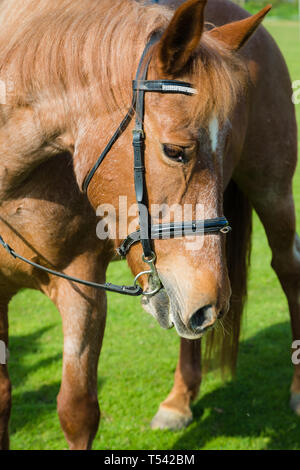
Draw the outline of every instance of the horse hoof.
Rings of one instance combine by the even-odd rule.
[[[299,416],[300,416],[300,393],[293,393],[291,394],[290,405],[292,410]]]
[[[193,418],[192,414],[188,415],[184,415],[171,410],[166,408],[160,407],[157,413],[151,423],[151,427],[153,430],[158,429],[179,430],[186,427],[191,423]]]

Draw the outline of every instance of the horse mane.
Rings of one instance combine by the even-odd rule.
[[[116,2],[108,0],[39,0],[8,0],[1,2],[0,22],[5,25],[0,34],[0,79],[13,86],[8,95],[8,103],[11,107],[35,104],[37,106],[45,100],[52,104],[52,113],[59,110],[58,102],[76,118],[75,109],[88,111],[94,118],[115,113],[123,113],[130,103],[131,97],[131,81],[146,41],[153,31],[166,27],[173,13],[170,9],[156,4],[148,5],[131,0],[120,0]],[[185,72],[192,73],[193,83],[199,91],[199,98],[191,100],[193,108],[193,122],[195,126],[208,120],[213,114],[224,119],[233,107],[245,82],[245,68],[238,55],[233,53],[205,32],[197,51]]]
[[[63,96],[65,100],[64,104],[84,109],[88,107],[94,118],[99,111],[98,107],[94,105],[96,95],[101,104],[101,114],[111,113],[130,104],[131,82],[132,78],[128,72],[135,69],[138,58],[143,49],[143,39],[166,20],[166,9],[154,5],[146,7],[132,0],[122,0],[115,2],[107,0],[55,0],[50,2],[46,0],[8,0],[1,14],[4,23],[8,24],[7,17],[11,18],[10,27],[0,34],[0,80],[13,82],[14,91],[10,94],[10,105],[26,105],[42,100],[44,92],[48,94],[48,100],[53,101]],[[22,8],[22,14],[18,16],[18,7]]]
[[[237,102],[238,102],[248,83],[248,69],[246,64],[238,54],[231,51],[225,45],[214,39],[207,30],[202,36],[200,43],[193,60],[188,64],[189,72],[192,76],[193,84],[198,90],[198,99],[191,100],[192,108],[191,106],[192,125],[197,128],[207,125],[212,116],[218,118],[220,125],[224,124]]]

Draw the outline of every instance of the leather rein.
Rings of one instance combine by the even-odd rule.
[[[134,169],[135,192],[139,211],[139,230],[127,236],[117,251],[122,257],[126,257],[132,245],[141,242],[143,250],[142,261],[149,265],[149,269],[138,274],[135,278],[132,286],[124,286],[107,283],[100,284],[76,278],[48,268],[33,262],[16,253],[3,239],[0,234],[0,243],[10,255],[38,269],[73,282],[87,286],[130,296],[153,295],[161,289],[161,283],[155,266],[156,256],[151,244],[151,239],[167,239],[191,235],[213,233],[228,233],[231,229],[225,216],[212,219],[198,220],[187,222],[150,225],[147,207],[147,197],[144,160],[145,146],[144,120],[145,108],[145,92],[166,93],[177,93],[191,96],[197,93],[190,83],[173,80],[147,80],[147,74],[151,58],[149,51],[158,39],[158,34],[154,33],[148,42],[141,57],[133,85],[133,96],[129,110],[116,131],[106,146],[93,167],[88,174],[83,184],[83,192],[87,192],[89,185],[100,165],[115,143],[125,130],[135,114],[135,127],[133,131]],[[137,282],[140,277],[145,274],[149,275],[151,280],[151,290],[144,292]]]

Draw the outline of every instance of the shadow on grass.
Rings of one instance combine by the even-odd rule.
[[[226,443],[226,439],[233,438],[264,438],[265,444],[262,448],[269,449],[300,449],[300,418],[294,415],[289,407],[289,389],[293,371],[288,348],[290,335],[290,323],[280,323],[272,326],[260,332],[253,337],[241,343],[237,374],[235,380],[226,383],[217,389],[205,395],[193,406],[194,422],[180,437],[176,442],[172,449],[197,449],[202,448],[212,440]]]
[[[27,335],[17,336],[11,336],[10,339],[11,360],[9,362],[9,371],[13,387],[13,395],[12,414],[10,428],[11,435],[28,426],[30,422],[30,428],[36,424],[40,424],[52,414],[56,412],[56,398],[59,392],[61,382],[54,379],[43,379],[43,382],[34,389],[22,392],[21,388],[31,374],[51,366],[55,363],[55,368],[61,367],[62,359],[62,353],[58,353],[39,360],[42,342],[41,337],[52,329],[57,325],[49,325]],[[98,382],[98,387],[102,386],[104,380],[101,378]],[[37,357],[37,361],[33,361],[32,356],[36,353]],[[44,357],[47,353],[43,352]]]
[[[235,381],[229,381],[203,396],[193,406],[194,422],[189,428],[180,432],[172,449],[199,449],[207,446],[212,447],[216,441],[215,448],[220,448],[232,439],[236,439],[235,446],[244,444],[237,439],[251,439],[250,446],[255,447],[255,437],[260,441],[259,448],[272,449],[300,449],[300,418],[293,415],[289,408],[289,390],[292,374],[292,368],[289,347],[291,343],[290,334],[290,326],[287,322],[274,325],[261,331],[254,336],[241,343],[237,375]],[[13,410],[11,424],[11,434],[21,430],[28,432],[32,428],[47,422],[56,412],[56,399],[60,386],[60,381],[55,377],[48,379],[34,388],[22,391],[22,386],[29,375],[40,369],[50,367],[54,362],[56,368],[60,367],[61,359],[60,353],[40,359],[41,336],[54,327],[50,325],[28,335],[11,338],[11,348],[13,352],[10,370],[14,387]],[[37,360],[32,360],[32,353],[37,352]],[[99,388],[103,381],[102,377],[98,382]]]
[[[52,329],[56,327],[56,325],[48,325],[28,335],[19,335],[17,336],[11,335],[9,341],[9,348],[11,352],[8,365],[13,387],[16,388],[24,383],[24,382],[29,375],[39,369],[46,367],[52,363],[61,360],[62,354],[58,353],[50,357],[45,358],[31,364],[26,364],[26,357],[31,356],[36,353],[38,358],[41,350],[41,337]]]
[[[30,375],[48,367],[55,363],[60,363],[62,358],[62,353],[57,353],[45,358],[45,353],[43,353],[44,358],[40,358],[42,346],[42,337],[56,327],[55,323],[54,325],[48,325],[32,333],[25,335],[10,336],[10,346],[11,356],[9,362],[9,371],[13,389],[13,393],[12,414],[10,422],[10,436],[25,427],[31,426],[38,423],[56,408],[56,397],[58,393],[60,385],[59,381],[54,381],[48,384],[43,383],[34,390],[26,391],[22,392],[22,388]],[[33,359],[36,353],[36,360]]]

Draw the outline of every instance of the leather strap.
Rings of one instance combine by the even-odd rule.
[[[91,181],[97,170],[106,156],[110,151],[113,146],[118,139],[126,129],[131,121],[136,109],[136,105],[137,93],[134,91],[131,104],[129,109],[126,115],[106,146],[103,151],[98,158],[96,162],[86,177],[83,184],[82,189],[86,193],[89,185]],[[158,33],[154,33],[151,37],[146,46],[141,57],[136,74],[136,82],[140,75],[144,62],[146,56],[150,48],[158,39]]]
[[[56,271],[45,267],[30,260],[16,253],[3,239],[0,234],[0,245],[2,245],[11,256],[24,262],[34,267],[47,273],[67,280],[73,282],[87,286],[103,290],[131,296],[140,296],[143,292],[142,288],[138,285],[128,286],[123,286],[107,283],[101,284],[83,280],[67,275],[61,272]]]
[[[85,179],[82,188],[85,193],[86,193],[89,185],[94,175],[99,167],[106,156],[110,151],[114,144],[126,129],[132,118],[134,114],[135,108],[135,103],[136,95],[134,95],[129,110],[116,131],[113,135],[109,142],[106,146],[93,167]]]
[[[144,120],[145,108],[145,91],[138,88],[132,92],[136,95],[136,112],[135,127],[133,131],[134,168],[134,176],[136,199],[139,212],[139,223],[141,236],[140,240],[143,248],[144,255],[147,259],[153,255],[149,230],[149,221],[148,204],[145,177],[145,164],[144,160],[145,148]],[[146,54],[150,48],[157,40],[157,36],[153,36],[149,42],[145,50],[146,52],[141,59],[139,68],[136,75],[136,79],[134,83],[144,82],[147,78],[147,74],[151,56],[149,55],[144,65]]]
[[[185,236],[198,234],[217,233],[224,231],[224,233],[231,231],[228,221],[225,217],[219,217],[214,219],[198,220],[189,222],[164,224],[156,224],[151,226],[151,239],[166,239],[179,238]],[[118,253],[123,257],[127,255],[131,247],[136,243],[141,241],[141,231],[137,230],[136,232],[130,234],[122,243],[118,249]]]
[[[168,93],[178,94],[193,95],[197,94],[197,90],[191,86],[191,84],[187,82],[178,81],[170,80],[133,80],[133,91],[155,92]]]

